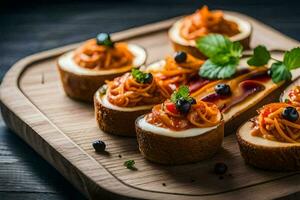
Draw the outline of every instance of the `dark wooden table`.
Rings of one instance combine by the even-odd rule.
[[[99,32],[114,32],[192,12],[201,5],[206,4],[213,8],[226,9],[241,12],[256,18],[295,39],[300,40],[300,1],[252,0],[212,0],[208,1],[174,0],[161,1],[157,0],[127,1],[119,1],[107,0],[100,3],[85,1],[71,1],[62,3],[56,0],[48,2],[44,0],[31,3],[10,0],[0,7],[0,80],[11,65],[21,58],[37,52],[80,41],[93,37]],[[27,145],[10,131],[5,126],[0,116],[0,199],[84,199],[84,197],[67,182],[55,169],[48,164]],[[294,198],[300,198],[298,193]]]

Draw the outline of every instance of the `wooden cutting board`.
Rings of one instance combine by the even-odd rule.
[[[291,195],[300,192],[300,173],[285,173],[265,171],[253,168],[245,164],[240,154],[234,133],[235,129],[230,136],[225,137],[222,150],[212,159],[194,164],[178,166],[163,166],[151,163],[145,160],[139,153],[135,139],[119,137],[106,134],[99,130],[94,118],[93,107],[87,104],[74,101],[65,96],[59,81],[58,73],[56,69],[56,60],[59,55],[80,45],[76,44],[40,53],[24,58],[14,65],[6,75],[1,86],[1,111],[6,124],[53,166],[78,189],[89,198],[94,199],[102,197],[113,199],[122,198],[171,199],[231,199],[235,198],[252,199],[268,199]],[[148,63],[162,58],[173,51],[167,36],[167,30],[176,19],[171,19],[166,21],[144,26],[113,34],[114,40],[124,40],[144,46],[148,53]],[[251,18],[241,14],[229,12],[232,14],[251,22],[254,29],[251,45],[264,44],[271,49],[288,49],[299,46],[298,42]],[[100,139],[106,142],[108,154],[96,154],[91,144],[95,139]],[[225,162],[229,168],[228,173],[221,178],[213,173],[214,164],[220,161]],[[135,159],[138,170],[134,171],[125,168],[122,163],[129,159]],[[119,122],[115,122],[116,127]]]

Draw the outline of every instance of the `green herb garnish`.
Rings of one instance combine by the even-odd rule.
[[[171,102],[175,103],[180,99],[187,100],[185,101],[192,102],[193,100],[193,98],[189,96],[190,94],[189,88],[186,86],[180,86],[177,91],[173,92],[173,93],[170,98]]]
[[[202,66],[199,71],[199,76],[210,79],[224,79],[232,77],[235,73],[241,57],[242,55],[243,48],[239,42],[232,42],[226,37],[222,35],[218,34],[210,34],[204,37],[203,37],[196,41],[196,45],[199,50],[205,55],[209,58]],[[254,66],[258,67],[266,65],[271,59],[275,61],[271,66],[270,70],[270,74],[274,83],[278,83],[284,80],[291,80],[292,76],[290,71],[300,67],[300,48],[295,48],[290,51],[285,52],[283,61],[279,61],[271,57],[270,53],[265,46],[259,44],[254,50],[253,54],[247,62],[249,66]]]
[[[271,65],[270,72],[272,79],[274,83],[278,83],[285,80],[291,80],[292,76],[291,72],[290,71],[292,70],[300,67],[300,48],[295,48],[290,51],[285,52],[284,56],[283,61],[280,61],[275,59],[271,57],[269,52],[266,48],[262,46],[259,46],[254,49],[254,55],[247,61],[249,65],[254,66],[261,66],[267,64],[271,58],[272,59],[276,61]],[[262,57],[264,54],[265,58]]]
[[[152,74],[150,73],[145,73],[136,68],[132,68],[132,69],[131,73],[133,77],[137,82],[142,83],[151,83],[153,78]]]
[[[135,161],[133,160],[128,160],[124,162],[124,166],[129,169],[134,170],[136,170],[136,167],[133,165],[135,165]]]
[[[209,58],[201,67],[199,72],[200,76],[205,78],[212,79],[223,79],[230,78],[236,71],[237,66],[242,55],[243,47],[239,42],[232,42],[226,37],[222,35],[218,34],[210,34],[196,41],[196,45],[199,50],[205,55]]]
[[[108,47],[112,47],[114,46],[114,42],[111,39],[110,34],[106,33],[101,33],[96,36],[96,41],[98,45],[103,45]]]
[[[250,59],[248,59],[247,64],[250,66],[261,66],[266,65],[271,58],[270,52],[269,52],[265,46],[261,45],[259,45],[254,49],[254,53]]]

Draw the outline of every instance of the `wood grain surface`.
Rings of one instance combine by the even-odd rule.
[[[172,197],[179,199],[183,196],[193,199],[202,196],[212,200],[221,196],[225,198],[240,197],[246,194],[252,194],[254,190],[258,192],[269,191],[288,185],[284,190],[269,192],[264,196],[272,198],[286,195],[300,191],[296,181],[299,176],[292,173],[276,173],[260,171],[249,167],[244,164],[241,158],[233,135],[226,137],[223,150],[212,160],[192,165],[173,167],[164,167],[152,164],[144,160],[137,151],[135,139],[116,137],[101,133],[94,122],[92,107],[86,104],[75,102],[65,97],[58,81],[58,77],[54,67],[56,57],[63,52],[74,47],[74,46],[63,48],[35,55],[19,62],[7,75],[2,85],[3,115],[9,126],[13,129],[38,152],[53,165],[68,179],[87,196],[91,198],[103,193],[111,197],[118,195],[136,197],[151,197],[155,198]],[[154,25],[121,33],[114,35],[118,39],[130,37],[132,41],[147,48],[150,55],[148,63],[158,59],[163,55],[171,52],[165,30],[157,31],[163,28],[167,28],[173,20]],[[274,49],[282,49],[283,44],[287,49],[299,44],[255,21],[252,21],[255,28],[254,36],[256,40],[251,44],[264,43]],[[231,176],[225,177],[221,180],[211,172],[213,165],[216,161],[223,161],[228,162]],[[98,138],[104,139],[108,146],[108,154],[103,155],[95,154],[90,142]],[[128,159],[136,159],[138,171],[130,171],[123,167],[123,162]],[[22,121],[23,119],[29,126],[25,125]],[[275,40],[280,42],[274,44]],[[162,186],[163,182],[167,186]],[[150,30],[151,35],[147,34]]]

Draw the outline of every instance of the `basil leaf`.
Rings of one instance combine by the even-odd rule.
[[[199,73],[200,76],[205,78],[212,79],[223,79],[230,78],[236,71],[236,67],[237,63],[235,62],[229,63],[225,65],[218,65],[214,63],[209,59],[201,66]]]
[[[227,53],[228,54],[221,53],[219,53],[211,57],[210,58],[211,62],[212,62],[218,65],[223,65],[229,62],[231,62],[229,61],[233,58],[232,57],[231,55]]]
[[[243,46],[238,42],[235,42],[231,43],[231,44],[229,48],[230,54],[232,57],[239,57],[239,59],[242,55],[243,50]]]
[[[284,55],[283,63],[287,68],[291,70],[291,69],[295,69],[300,67],[300,47],[296,48],[295,48],[290,51],[287,51]]]
[[[251,66],[262,66],[268,63],[268,62],[271,58],[270,52],[269,52],[265,46],[261,45],[259,45],[254,49],[254,53],[252,57],[249,60],[248,58],[247,64]]]
[[[289,70],[283,63],[283,62],[278,61],[280,62],[273,63],[271,66],[271,74],[272,80],[274,83],[278,83],[285,80],[291,80],[292,76],[291,72]]]
[[[180,86],[177,91],[176,91],[172,94],[170,100],[172,101],[170,102],[176,103],[176,101],[180,98],[188,99],[190,92],[188,87],[186,86]]]
[[[216,34],[210,34],[206,36],[201,38],[196,41],[196,47],[206,56],[210,58],[217,54],[221,52],[228,52],[228,50],[230,46],[231,41],[226,37],[222,36],[224,35]]]

